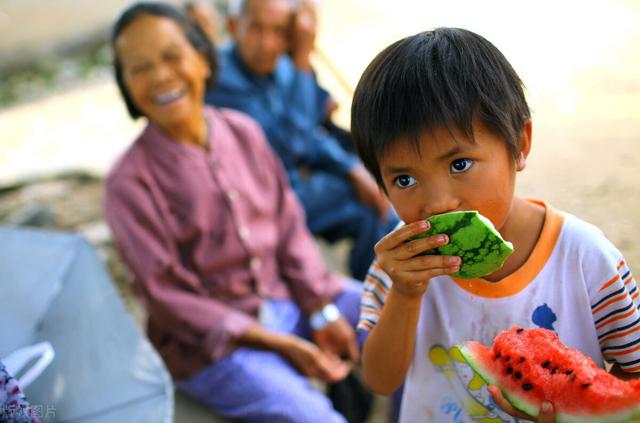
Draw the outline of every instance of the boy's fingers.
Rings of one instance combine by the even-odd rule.
[[[497,386],[493,385],[489,385],[488,389],[493,398],[494,402],[504,411],[512,416],[527,420],[532,420],[532,417],[516,409],[505,399],[500,390]],[[550,422],[553,423],[553,418]],[[538,422],[542,422],[540,419]]]
[[[403,272],[397,276],[398,279],[404,281],[403,283],[409,286],[413,285],[417,287],[421,286],[429,282],[433,278],[438,276],[447,275],[455,272],[459,270],[459,266],[455,266],[453,267],[437,268],[433,268],[426,270],[417,271],[411,272],[407,271]]]
[[[462,265],[461,257],[457,256],[431,255],[415,256],[406,262],[405,269],[409,271],[414,271],[433,270],[440,269],[446,271],[451,268]]]
[[[555,416],[552,404],[546,400],[541,405],[537,419],[534,418],[514,408],[504,397],[499,389],[494,386],[490,386],[489,390],[492,395],[494,400],[498,406],[508,413],[518,418],[535,421],[539,423],[554,423]]]
[[[439,276],[448,275],[459,271],[459,266],[455,266],[453,267],[435,268],[431,268],[426,270],[410,271],[404,271],[400,274],[396,275],[397,278],[403,280],[405,284],[420,285],[434,278]]]
[[[424,238],[413,240],[402,244],[402,246],[398,247],[399,255],[398,255],[400,259],[407,259],[421,254],[432,249],[445,245],[449,242],[448,236],[445,234],[436,234],[438,235],[429,236]]]
[[[380,253],[380,252],[393,249],[405,243],[411,237],[427,231],[429,227],[429,223],[426,221],[417,221],[399,228],[391,232],[382,238],[375,246],[376,253]]]
[[[538,419],[538,423],[553,423],[555,418],[553,406],[550,402],[546,401],[542,403]]]

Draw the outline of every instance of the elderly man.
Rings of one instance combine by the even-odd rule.
[[[229,18],[227,23],[233,42],[220,51],[220,78],[217,86],[206,95],[206,102],[217,106],[238,109],[250,115],[260,123],[271,145],[284,164],[291,183],[306,212],[307,224],[313,234],[332,242],[346,237],[353,241],[349,264],[353,278],[363,279],[372,260],[374,244],[397,224],[397,218],[373,179],[350,149],[349,143],[340,142],[326,128],[330,112],[335,106],[330,96],[316,81],[310,58],[315,43],[316,17],[314,6],[309,1],[295,2],[291,0],[246,0],[230,2]]]

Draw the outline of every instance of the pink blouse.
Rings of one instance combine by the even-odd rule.
[[[135,275],[134,288],[143,301],[149,314],[148,335],[176,379],[187,377],[234,350],[234,341],[256,321],[261,298],[292,299],[304,310],[308,311],[335,297],[342,288],[344,280],[328,271],[313,239],[306,227],[303,211],[290,187],[282,166],[271,150],[261,130],[255,122],[245,115],[231,110],[206,108],[206,116],[210,129],[209,150],[173,141],[151,123],[110,171],[105,184],[105,213],[121,255]]]

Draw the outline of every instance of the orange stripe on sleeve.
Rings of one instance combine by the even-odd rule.
[[[596,327],[597,330],[607,325],[616,321],[621,320],[630,316],[636,312],[637,311],[635,307],[631,307],[633,308],[628,312],[622,315],[617,316],[610,319],[606,321],[601,323],[597,326]]]
[[[612,352],[607,352],[606,356],[607,355],[616,356],[620,355],[624,355],[640,350],[640,345],[639,345],[635,347],[627,350],[624,350]]]
[[[363,291],[362,296],[365,297],[372,299],[376,300],[376,302],[378,302],[377,299],[375,299],[375,297],[372,292],[367,291]]]
[[[627,331],[614,334],[608,336],[604,338],[600,341],[601,344],[609,340],[623,337],[639,330],[640,330],[640,325],[637,326]],[[636,347],[640,349],[640,346]]]
[[[368,299],[372,300],[375,304],[379,304],[380,302],[375,296],[373,293],[366,291],[365,290],[362,294],[362,297],[366,297]]]
[[[623,259],[616,268],[616,270],[620,270],[625,264],[625,262]]]
[[[626,291],[620,295],[611,299],[598,307],[591,312],[595,314],[601,310],[614,303],[622,300],[626,299],[628,295]]]
[[[627,368],[623,368],[624,371],[628,373],[637,372],[639,372],[640,370],[640,366],[634,366],[636,367]]]
[[[370,322],[366,320],[360,320],[359,324],[358,322],[358,326],[359,328],[363,328],[363,327],[370,330],[373,329],[374,325]]]
[[[383,270],[379,264],[378,261],[375,261],[373,262],[371,267],[377,270],[383,271]]]
[[[600,289],[599,291],[603,291],[604,290],[613,284],[618,280],[620,279],[620,275],[618,274],[610,280],[605,283]]]
[[[383,285],[382,282],[372,277],[368,276],[367,277],[366,281],[371,284],[374,285],[376,291],[380,292],[386,296],[388,292],[388,288]]]
[[[377,310],[373,310],[365,307],[365,308],[362,309],[363,314],[374,315],[378,317],[381,316],[381,311]]]

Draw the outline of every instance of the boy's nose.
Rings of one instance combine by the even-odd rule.
[[[420,218],[425,219],[430,216],[458,210],[460,206],[460,201],[458,201],[456,196],[451,193],[446,187],[442,187],[430,186],[426,191],[423,197],[424,199],[420,212],[421,214]]]

